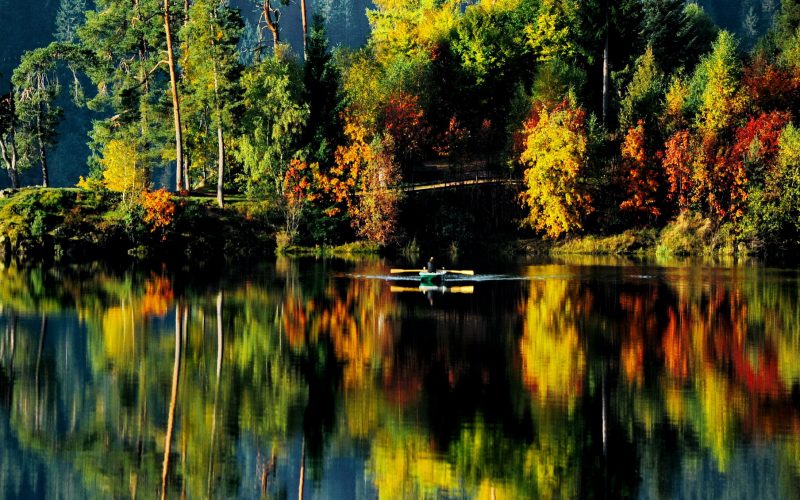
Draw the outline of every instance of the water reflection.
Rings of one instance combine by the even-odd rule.
[[[435,292],[377,278],[390,266],[385,262],[282,261],[207,279],[201,273],[111,272],[101,268],[48,270],[3,269],[0,273],[0,480],[5,497],[102,496],[125,497],[263,497],[384,498],[435,497],[507,498],[568,496],[707,496],[721,487],[740,497],[793,497],[800,485],[800,322],[797,273],[756,267],[661,266],[599,261],[525,265],[503,270],[504,280],[484,279]]]

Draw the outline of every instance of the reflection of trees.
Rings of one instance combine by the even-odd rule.
[[[582,293],[576,289],[577,284],[564,279],[536,281],[531,284],[530,298],[524,308],[525,328],[520,344],[520,349],[523,365],[523,373],[526,383],[542,402],[555,402],[573,407],[576,399],[582,392],[586,361],[581,343],[578,319],[591,310],[591,296]]]
[[[166,497],[294,496],[302,486],[307,494],[319,486],[330,453],[363,455],[371,484],[383,498],[457,496],[497,498],[591,496],[600,491],[635,497],[642,474],[657,475],[659,494],[670,497],[674,474],[703,457],[711,455],[718,470],[732,468],[741,443],[778,439],[786,491],[800,483],[800,423],[796,404],[800,388],[800,318],[796,278],[750,269],[667,268],[654,279],[643,279],[626,267],[562,265],[532,267],[530,281],[489,303],[460,301],[449,307],[414,309],[416,296],[395,297],[381,280],[329,279],[328,263],[283,261],[277,269],[228,286],[188,288],[164,273],[128,274],[4,270],[0,284],[0,409],[7,414],[14,437],[25,448],[72,463],[96,496],[153,496],[163,491]],[[378,272],[383,264],[370,261],[363,272]],[[305,485],[297,482],[306,455]]]

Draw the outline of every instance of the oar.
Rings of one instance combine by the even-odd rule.
[[[444,287],[430,287],[430,290],[436,291],[440,291],[444,293],[453,293],[470,294],[474,293],[474,286],[459,286],[457,287],[452,287],[448,288]],[[393,293],[414,292],[427,291],[421,288],[415,287],[407,287],[391,286],[389,290]]]
[[[456,274],[469,275],[471,276],[475,274],[474,270],[459,270],[439,269],[439,270],[447,273]],[[391,269],[390,272],[391,274],[406,273],[424,272],[424,269]]]

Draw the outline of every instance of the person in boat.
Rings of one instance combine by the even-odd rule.
[[[427,262],[425,270],[430,273],[435,273],[437,270],[434,261],[434,257],[430,257],[429,261]]]

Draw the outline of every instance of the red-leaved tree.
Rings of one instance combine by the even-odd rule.
[[[628,196],[620,205],[621,210],[635,213],[644,218],[658,218],[661,214],[658,196],[660,185],[656,158],[646,150],[646,135],[643,121],[639,120],[637,126],[629,129],[623,142],[621,149],[624,170],[623,177],[623,184]]]

